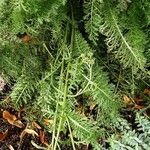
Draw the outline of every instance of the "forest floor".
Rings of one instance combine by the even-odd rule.
[[[9,104],[10,100],[10,98],[7,93],[9,93],[10,89],[6,87],[2,93],[0,95],[0,102],[3,103],[4,101],[4,105],[1,106],[0,111],[0,150],[34,150],[41,149],[46,150],[47,148],[50,144],[52,135],[46,131],[46,129],[36,120],[31,122],[27,121],[28,116],[27,115],[24,109],[22,108],[18,111],[15,110],[12,105]],[[128,96],[124,95],[123,97],[123,101],[125,105],[125,106],[120,112],[123,117],[131,124],[133,129],[136,128],[135,119],[135,112],[138,111],[143,110],[141,109],[146,108],[146,112],[149,117],[150,115],[150,110],[149,106],[145,103],[145,98],[150,96],[150,89],[145,89],[142,96],[139,96],[133,100],[131,100]],[[65,142],[59,147],[63,150],[72,150],[72,148],[69,144],[64,144],[69,138],[69,133],[66,135],[62,133],[60,133],[60,139]],[[75,149],[80,150],[92,150],[92,147],[89,145],[80,145]],[[94,111],[95,106],[91,106],[91,107]],[[109,146],[105,142],[106,147]],[[95,112],[93,111],[94,113],[91,115],[95,115]],[[80,102],[80,106],[82,105]]]
[[[0,109],[0,150],[35,150],[43,147],[44,148],[47,144],[51,142],[51,138],[50,140],[51,134],[50,136],[48,132],[45,132],[45,129],[36,122],[34,121],[31,123],[28,122],[25,118],[26,118],[26,114],[23,109],[19,109],[21,110],[17,112],[15,109],[8,105]]]

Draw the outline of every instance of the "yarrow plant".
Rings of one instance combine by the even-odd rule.
[[[123,105],[121,101],[121,93],[130,93],[133,97],[139,85],[141,86],[150,84],[148,81],[149,77],[149,60],[150,56],[149,45],[150,7],[150,2],[147,0],[137,0],[133,1],[125,0],[116,0],[112,1],[106,0],[79,0],[75,1],[71,0],[53,0],[49,1],[37,0],[1,0],[0,5],[0,9],[1,13],[0,18],[0,70],[7,78],[10,83],[13,81],[13,86],[10,95],[12,103],[16,109],[23,107],[29,109],[30,107],[30,112],[37,112],[29,118],[40,118],[41,123],[44,118],[53,119],[53,123],[46,128],[52,135],[52,141],[49,148],[55,150],[59,148],[62,143],[59,137],[61,132],[65,133],[69,132],[69,138],[68,143],[72,144],[72,149],[75,150],[79,143],[86,144],[91,144],[93,148],[100,149],[100,145],[99,140],[108,134],[107,127],[121,117],[119,111]],[[84,107],[90,112],[86,113],[80,107]],[[94,116],[91,111],[95,112]]]

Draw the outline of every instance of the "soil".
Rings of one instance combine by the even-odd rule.
[[[0,111],[0,150],[36,150],[38,149],[32,145],[31,141],[33,141],[39,146],[47,148],[46,147],[45,145],[41,143],[40,138],[31,134],[24,134],[26,135],[21,138],[21,135],[23,131],[26,127],[28,123],[27,122],[27,121],[23,119],[24,118],[23,114],[21,117],[23,117],[19,119],[25,126],[24,128],[19,128],[15,126],[10,124],[7,120],[3,118],[3,111],[7,111],[6,110],[12,114],[17,116],[18,112],[16,111],[11,107],[4,108],[3,106]],[[83,145],[81,144],[77,147],[75,148],[78,150],[92,150],[92,147],[89,145]],[[60,144],[60,149],[65,150],[72,150],[72,146],[68,144],[62,144],[61,146]],[[44,133],[47,143],[51,143],[51,134],[47,132]],[[60,134],[61,141],[62,139],[64,142],[68,140],[68,133],[67,135],[62,132]],[[40,131],[44,131],[44,129],[40,130],[38,129],[34,129],[38,134],[40,137]],[[2,134],[4,133],[4,138],[2,138]],[[5,135],[6,132],[6,137]],[[12,149],[11,148],[12,146]]]
[[[35,120],[34,123],[35,122],[42,128],[35,127],[33,128],[32,124],[33,122],[29,122],[25,119],[27,114],[23,111],[16,111],[13,107],[9,105],[9,101],[7,104],[1,105],[0,112],[0,150],[37,150],[37,148],[33,145],[32,140],[37,145],[41,147],[47,147],[45,143],[41,140],[40,133],[44,133],[44,139],[46,139],[46,143],[49,144],[51,143],[51,139],[52,135],[50,133],[46,132],[46,129]],[[129,109],[125,108],[120,111],[120,112],[123,117],[130,123],[133,129],[135,129],[138,127],[135,123],[135,113],[134,109]],[[17,119],[22,122],[24,126],[20,128],[13,124],[8,121],[3,115],[4,111],[5,111],[9,112],[12,116],[16,116]],[[61,141],[64,141],[64,143],[60,145],[60,149],[65,150],[72,150],[72,146],[66,142],[69,138],[69,132],[66,132],[66,134],[62,133],[60,133],[60,137]],[[9,93],[10,89],[11,88],[5,87],[5,89],[0,94],[0,102],[7,99],[7,93]],[[94,107],[91,112],[90,107],[86,107],[85,113],[88,117],[89,114],[95,116],[96,112],[94,111],[96,107],[94,104]],[[91,145],[83,145],[81,144],[75,149],[80,150],[92,150],[92,149]],[[37,133],[37,135],[29,133],[26,133],[26,134],[22,136],[23,131],[28,127]],[[139,106],[143,105],[146,107],[143,100],[141,101],[137,101]],[[109,147],[108,143],[105,143],[106,147]],[[78,105],[81,107],[83,104]]]
[[[20,118],[21,121],[25,126],[24,128],[19,128],[15,126],[10,124],[7,120],[3,118],[3,114],[2,116],[4,110],[9,112],[14,115],[18,113],[12,108],[10,106],[8,109],[8,106],[6,110],[6,108],[1,108],[0,113],[0,133],[3,134],[1,133],[5,133],[7,132],[6,136],[3,140],[3,138],[0,139],[0,150],[11,150],[11,148],[9,147],[11,147],[15,150],[35,150],[36,148],[31,144],[31,140],[32,140],[36,143],[40,145],[42,145],[37,137],[30,134],[24,134],[26,135],[22,137],[24,138],[20,138],[21,134],[25,128],[26,127],[27,123],[24,119]]]

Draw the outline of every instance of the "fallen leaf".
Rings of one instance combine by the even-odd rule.
[[[32,140],[31,139],[31,144],[37,149],[43,150],[47,150],[47,148],[43,147],[42,147],[38,145]]]
[[[135,104],[134,108],[139,110],[143,108],[145,107],[143,105],[139,105]]]
[[[93,110],[95,108],[96,104],[96,103],[93,102],[90,106],[90,110]]]
[[[17,121],[14,121],[13,125],[19,128],[23,128],[24,126],[24,124],[19,120],[15,120]]]
[[[26,129],[23,131],[29,134],[32,134],[34,137],[34,135],[38,136],[38,133],[32,129]]]
[[[44,131],[40,130],[39,136],[41,143],[44,143],[45,141],[45,136]]]
[[[40,130],[39,134],[40,142],[43,144],[48,145],[47,140],[46,140],[44,131]]]
[[[0,141],[3,141],[6,137],[8,134],[8,128],[4,133],[0,133]]]
[[[129,106],[128,105],[127,110],[132,110],[133,108],[133,106]]]
[[[7,120],[9,123],[13,125],[15,123],[13,122],[17,120],[16,116],[11,114],[7,111],[3,111],[3,118]]]
[[[44,124],[48,126],[51,124],[53,124],[55,122],[51,119],[44,119]]]
[[[30,35],[25,35],[21,38],[22,42],[26,43],[29,43],[32,39]]]
[[[126,95],[124,95],[123,98],[125,104],[129,104],[134,102]]]
[[[7,120],[10,124],[16,126],[20,128],[23,128],[24,126],[24,125],[19,119],[18,121],[16,116],[11,114],[7,111],[3,111],[3,118]]]
[[[143,101],[143,98],[135,98],[135,102],[138,103]]]
[[[76,113],[77,111],[80,115],[83,114],[85,115],[85,108],[83,104],[79,103],[78,104],[76,108]]]
[[[85,112],[83,112],[79,114],[80,116],[81,117],[86,118]]]
[[[41,129],[42,129],[40,125],[38,125],[34,120],[32,123],[32,126],[40,130]]]
[[[15,150],[12,145],[10,145],[7,147],[11,150]]]
[[[149,97],[150,95],[150,88],[149,90],[148,88],[144,90],[144,94],[148,95]]]
[[[21,138],[22,138],[26,135],[24,134],[31,134],[32,136],[36,135],[38,138],[38,133],[32,129],[24,129],[21,134],[20,137]]]
[[[24,108],[20,108],[19,112],[18,113],[18,118],[21,118],[21,113],[25,111],[25,109]]]

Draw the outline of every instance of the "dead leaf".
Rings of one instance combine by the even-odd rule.
[[[32,126],[40,130],[41,129],[42,129],[40,125],[38,125],[34,120],[32,123]]]
[[[54,120],[50,119],[44,119],[44,124],[48,126],[53,124],[54,122]]]
[[[19,128],[23,128],[24,126],[24,124],[19,120],[15,120],[17,121],[14,121],[13,125]]]
[[[84,106],[79,104],[76,108],[76,111],[80,114],[85,113]]]
[[[124,95],[123,98],[125,104],[130,104],[134,102],[126,95]]]
[[[7,147],[11,150],[15,150],[12,145],[10,145]]]
[[[30,35],[24,35],[21,39],[23,43],[27,43],[31,42],[32,38]]]
[[[31,144],[37,149],[43,150],[47,150],[47,148],[43,147],[42,147],[38,145],[32,140],[31,139]],[[49,148],[48,148],[49,150],[51,149]]]
[[[8,128],[4,133],[0,133],[0,141],[3,141],[6,137],[8,134]]]
[[[144,90],[144,94],[148,95],[149,97],[150,95],[150,88],[149,90],[148,88]]]
[[[39,136],[41,143],[44,143],[45,141],[45,136],[44,131],[40,130]]]
[[[38,138],[38,133],[32,129],[24,129],[21,134],[20,137],[21,138],[22,138],[26,135],[24,134],[32,134],[30,135],[34,136],[36,135]]]
[[[135,102],[138,103],[143,101],[143,98],[135,98]]]
[[[134,108],[139,110],[143,108],[145,107],[143,105],[139,105],[135,104]]]
[[[129,110],[129,111],[133,109],[133,106],[129,106],[128,105],[127,110]]]
[[[24,108],[20,108],[19,112],[18,113],[18,118],[21,118],[21,113],[25,111],[25,109]]]
[[[96,104],[96,103],[93,102],[90,106],[90,110],[93,110],[95,108]]]
[[[44,131],[40,130],[39,135],[40,140],[42,144],[48,145],[47,140],[46,140]]]
[[[7,120],[10,124],[16,126],[20,128],[23,128],[24,126],[24,125],[19,119],[18,121],[16,116],[11,114],[7,111],[3,111],[3,118]]]
[[[7,111],[3,111],[3,118],[5,119],[12,125],[15,123],[13,122],[17,120],[16,116],[11,114]]]

